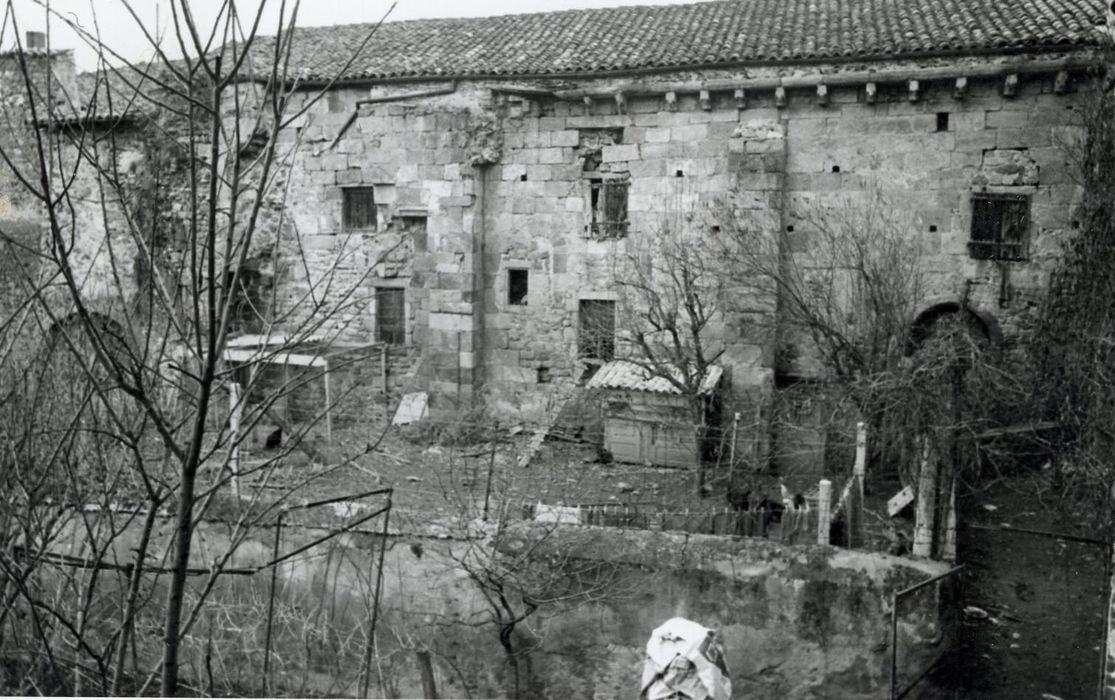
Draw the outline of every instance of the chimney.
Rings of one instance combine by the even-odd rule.
[[[25,49],[32,50],[38,49],[42,50],[47,48],[46,43],[46,35],[44,32],[32,31],[27,31],[25,37]]]

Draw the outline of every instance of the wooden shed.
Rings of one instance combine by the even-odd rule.
[[[651,464],[669,467],[699,467],[701,460],[701,446],[698,439],[715,403],[722,372],[720,366],[710,366],[701,382],[700,393],[705,408],[701,423],[694,422],[690,399],[664,377],[654,375],[646,368],[629,361],[619,360],[605,363],[587,384],[585,388],[599,390],[603,394],[604,440],[605,447],[616,461]]]

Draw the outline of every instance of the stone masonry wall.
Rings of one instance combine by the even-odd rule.
[[[1071,211],[1077,197],[1067,146],[1083,134],[1077,117],[1087,85],[1055,90],[1054,75],[1022,76],[1013,95],[1004,95],[1001,78],[972,78],[963,97],[955,97],[953,80],[922,81],[914,99],[905,84],[880,84],[870,104],[864,85],[832,86],[820,102],[814,89],[787,89],[782,104],[771,90],[748,93],[744,107],[731,92],[714,92],[704,101],[694,92],[680,92],[672,104],[662,94],[632,95],[623,101],[544,98],[503,93],[487,84],[398,86],[374,94],[389,101],[357,105],[368,93],[342,88],[316,106],[287,138],[298,144],[290,191],[293,230],[310,263],[305,269],[288,269],[284,290],[298,295],[328,272],[338,279],[335,289],[357,289],[339,322],[347,334],[366,340],[375,333],[375,287],[406,289],[407,343],[421,358],[418,374],[435,398],[447,406],[482,389],[496,412],[538,421],[551,412],[585,371],[578,359],[578,317],[581,300],[620,298],[614,282],[625,258],[674,212],[699,209],[730,192],[749,224],[767,233],[785,233],[794,251],[810,249],[809,218],[843,202],[879,195],[909,219],[923,255],[927,286],[922,308],[965,299],[1013,342],[1027,334],[1063,239],[1071,233]],[[737,297],[711,335],[723,345],[733,409],[762,414],[776,374],[815,378],[821,370],[805,349],[780,334],[771,300]],[[973,192],[1023,193],[1031,198],[1028,260],[1008,263],[971,258],[968,249]],[[588,231],[592,202],[587,167],[628,181],[628,226],[626,236],[600,239]],[[341,230],[343,187],[373,186],[380,214],[378,230],[352,233]],[[510,271],[526,272],[529,292],[516,304],[509,298]],[[660,75],[695,85],[732,74]],[[585,90],[621,84],[603,79],[580,81]],[[838,74],[842,67],[819,66],[804,72]]]

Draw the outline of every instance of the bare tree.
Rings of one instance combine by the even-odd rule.
[[[170,3],[169,28],[150,26],[125,2],[137,33],[147,40],[153,58],[140,64],[116,53],[96,22],[86,28],[44,6],[42,11],[71,27],[98,54],[98,70],[75,81],[51,57],[19,46],[10,61],[2,111],[9,135],[0,141],[0,156],[15,197],[44,222],[40,241],[0,231],[5,247],[19,252],[21,295],[0,320],[0,373],[5,397],[4,478],[11,487],[4,505],[3,594],[0,634],[26,640],[10,615],[32,616],[32,651],[46,659],[47,675],[36,675],[37,658],[28,663],[30,689],[82,692],[63,680],[71,667],[77,679],[95,677],[97,694],[122,691],[130,637],[134,678],[127,690],[141,695],[156,676],[163,695],[174,695],[180,684],[183,640],[207,613],[207,602],[253,527],[269,522],[313,477],[288,481],[276,492],[277,468],[294,449],[342,465],[362,457],[374,444],[341,456],[314,441],[330,407],[322,403],[295,422],[280,409],[288,397],[321,380],[320,372],[298,370],[279,379],[265,370],[307,346],[319,355],[350,330],[345,322],[369,302],[359,291],[376,264],[402,243],[402,236],[338,236],[336,260],[324,266],[309,262],[287,205],[292,162],[304,146],[291,124],[308,116],[333,81],[314,91],[305,90],[291,61],[299,3],[281,4],[273,38],[261,38],[267,2],[243,16],[233,1],[222,4],[213,23],[200,24],[186,0]],[[232,512],[230,534],[197,587],[188,585],[198,523],[221,509]],[[284,448],[248,465],[237,458],[253,429],[278,423]],[[158,669],[142,670],[135,620],[161,614]],[[300,268],[309,279],[300,293],[279,295],[276,280]],[[1,24],[18,36],[22,19],[9,1]],[[256,330],[255,339],[230,354],[229,337],[242,330]],[[163,539],[155,522],[167,507],[173,511],[173,532]],[[67,564],[75,574],[59,583],[43,568]],[[370,261],[354,281],[340,272],[356,259]],[[165,572],[159,586],[144,585],[144,572]],[[373,26],[338,76],[373,38]],[[139,546],[130,554],[125,546],[137,531]],[[270,286],[261,282],[260,269],[272,272]],[[105,565],[126,576],[102,576]],[[228,416],[237,414],[240,429],[233,431]],[[240,385],[229,404],[225,388]]]

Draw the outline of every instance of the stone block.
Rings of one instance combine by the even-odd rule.
[[[572,159],[572,150],[567,148],[544,148],[537,151],[538,158],[538,162],[543,164],[550,163],[561,163]]]
[[[540,164],[532,164],[525,167],[525,173],[529,181],[547,181],[552,179],[554,171],[554,166],[547,164],[546,165]]]
[[[995,112],[988,112],[986,116],[986,124],[987,128],[998,129],[1019,129],[1029,126],[1030,116],[1028,112],[1024,111],[997,111]]]
[[[335,175],[336,184],[341,185],[358,185],[364,182],[362,169],[356,168],[350,168],[350,169],[336,172]]]
[[[647,128],[644,135],[646,143],[665,143],[670,141],[672,137],[671,129],[666,127]]]
[[[623,161],[633,161],[639,159],[639,146],[632,144],[624,144],[620,145],[604,146],[602,150],[602,162],[609,163]]]
[[[340,171],[349,169],[349,159],[348,155],[335,152],[324,154],[320,157],[321,167],[326,170]]]
[[[673,142],[690,143],[696,143],[704,140],[708,134],[708,127],[704,124],[688,124],[671,128],[672,138]]]
[[[577,147],[579,144],[580,136],[578,131],[574,130],[564,130],[555,132],[551,136],[551,145],[555,147]]]

